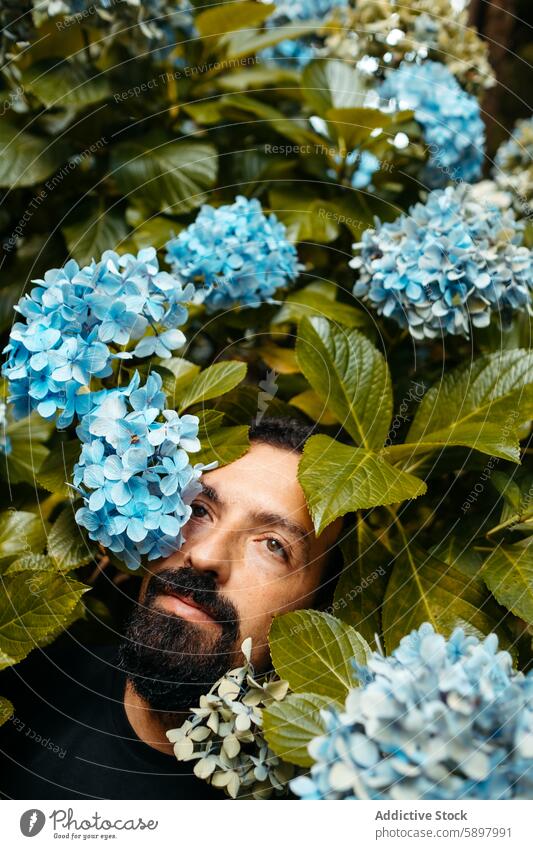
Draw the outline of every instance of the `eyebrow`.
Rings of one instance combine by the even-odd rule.
[[[251,513],[251,519],[259,526],[272,526],[282,528],[292,535],[298,538],[299,541],[304,544],[307,554],[309,550],[309,531],[299,524],[292,521],[283,515],[267,511],[255,511]],[[212,487],[202,482],[202,494],[213,503],[222,505],[223,503],[218,492]],[[254,524],[253,528],[257,527]]]

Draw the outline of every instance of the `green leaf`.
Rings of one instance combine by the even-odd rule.
[[[438,557],[441,561],[454,567],[467,578],[479,577],[482,563],[482,558],[479,552],[470,547],[471,539],[465,537],[459,536],[455,533],[450,533],[447,537],[429,549],[430,553]]]
[[[301,766],[312,766],[313,760],[307,750],[308,743],[317,736],[325,734],[326,730],[325,724],[320,715],[320,710],[332,706],[329,698],[310,693],[301,694],[290,694],[280,702],[275,702],[263,710],[263,732],[269,746],[283,761]]]
[[[0,571],[12,561],[16,559],[24,553],[41,551],[45,546],[47,535],[47,525],[37,514],[23,511],[8,510],[0,514]]]
[[[280,25],[261,32],[251,29],[247,31],[239,30],[232,35],[230,33],[224,41],[225,45],[224,58],[227,62],[247,56],[256,55],[267,48],[274,46],[286,40],[293,40],[316,34],[321,22],[317,20],[307,20],[298,26],[293,22],[286,26]],[[224,65],[221,61],[221,70],[224,70]]]
[[[0,668],[19,662],[35,647],[49,643],[71,620],[72,613],[76,608],[81,597],[89,588],[78,582],[56,573],[42,572],[23,572],[3,577],[0,589]]]
[[[205,191],[213,187],[217,173],[217,154],[215,148],[208,144],[173,140],[157,133],[120,143],[113,149],[112,164],[113,175],[122,193],[127,196],[138,197],[151,211],[178,214],[183,214],[196,208],[206,200]]]
[[[329,614],[311,610],[300,610],[275,617],[271,627],[269,640],[272,659],[277,675],[288,682],[294,692],[310,693],[324,696],[335,702],[343,703],[349,689],[356,684],[351,659],[355,658],[359,663],[365,663],[370,648],[357,631]]]
[[[316,435],[307,440],[299,466],[298,478],[304,491],[317,535],[337,518],[351,511],[402,502],[426,493],[426,485],[422,480],[391,466],[377,454],[363,449],[344,445],[324,435]]]
[[[72,506],[66,506],[52,526],[48,538],[48,553],[54,562],[56,568],[64,573],[93,561],[94,551],[89,548],[80,528],[74,517],[74,510]]]
[[[191,381],[185,389],[178,407],[180,413],[194,404],[207,401],[228,392],[240,383],[246,375],[247,367],[245,363],[234,361],[223,361],[209,366]]]
[[[299,326],[296,353],[301,370],[319,396],[332,411],[356,443],[366,448],[378,448],[382,446],[388,434],[392,413],[393,402],[390,375],[385,359],[366,337],[355,329],[339,328],[322,318],[303,318]]]
[[[495,489],[501,494],[504,500],[504,504],[500,518],[500,527],[504,526],[514,530],[528,531],[533,532],[533,473],[525,469],[516,469],[511,476],[503,472],[493,472],[490,480]]]
[[[12,484],[21,483],[27,483],[34,487],[36,482],[36,475],[48,456],[49,452],[47,448],[40,443],[35,442],[30,445],[19,442],[12,444],[12,448],[9,454],[3,458],[2,467],[3,476]]]
[[[327,111],[325,116],[335,134],[342,142],[345,148],[350,151],[362,145],[370,139],[372,131],[378,128],[385,128],[397,120],[395,113],[387,114],[378,109],[360,107],[334,108]]]
[[[388,454],[395,459],[420,451],[433,451],[446,446],[461,445],[515,462],[519,461],[518,428],[523,421],[533,417],[533,351],[516,349],[487,355],[444,376],[440,384],[430,389],[423,398],[408,434],[408,445],[389,447]]]
[[[229,2],[209,8],[195,16],[195,25],[201,39],[218,39],[227,34],[232,34],[235,30],[246,29],[259,25],[271,15],[275,8],[274,4],[258,3],[245,0],[241,2]]]
[[[260,388],[248,385],[241,385],[216,401],[216,409],[224,413],[225,419],[234,424],[250,424],[260,411],[259,406]],[[265,397],[268,393],[264,393],[262,399],[265,405],[260,410],[266,415],[281,418],[292,418],[300,416],[296,409],[274,397]]]
[[[155,370],[159,373],[162,378],[163,384],[162,388],[167,397],[167,403],[169,408],[174,408],[178,406],[180,398],[186,388],[200,371],[200,366],[185,359],[177,357],[167,359],[163,364],[155,365]]]
[[[500,625],[501,612],[487,593],[482,581],[466,577],[452,566],[448,565],[422,549],[414,543],[405,541],[403,550],[396,559],[388,585],[383,608],[383,634],[388,654],[399,644],[401,638],[427,621],[431,623],[437,631],[448,637],[456,627],[460,626],[468,633],[479,637],[484,636],[495,630],[499,635],[503,644],[510,642]]]
[[[212,430],[205,436],[202,442],[202,450],[194,455],[194,463],[198,462],[207,464],[216,461],[222,466],[232,462],[245,454],[250,446],[248,435],[249,428],[245,426],[232,426],[228,427],[219,427]]]
[[[289,323],[297,323],[304,317],[322,317],[349,328],[356,327],[366,332],[370,329],[369,321],[367,314],[351,305],[335,301],[337,289],[334,284],[324,281],[316,281],[301,289],[288,295],[283,305],[272,321],[273,326]]]
[[[4,573],[10,575],[17,572],[40,571],[53,571],[56,569],[54,561],[48,555],[28,553],[21,556],[7,567]]]
[[[365,96],[367,86],[362,74],[346,61],[328,58],[311,61],[306,65],[302,74],[302,88],[304,96],[314,111],[324,118],[331,108],[345,108],[362,107]]]
[[[98,201],[89,200],[82,204],[80,210],[75,219],[62,227],[62,231],[71,256],[81,265],[88,264],[94,259],[98,261],[105,250],[118,248],[125,239],[128,233],[128,227],[121,211],[114,209],[105,210]]]
[[[499,603],[529,624],[533,626],[533,545],[529,541],[511,545],[499,545],[486,559],[482,567],[481,576]]]
[[[10,719],[14,712],[14,708],[11,702],[7,699],[1,696],[0,697],[0,726]]]
[[[74,465],[79,459],[81,451],[81,444],[77,439],[66,442],[62,442],[54,448],[41,466],[36,476],[39,485],[50,492],[60,494],[67,498],[73,496],[73,489],[67,484],[71,483]]]
[[[59,168],[64,158],[64,148],[48,138],[42,138],[20,130],[3,119],[0,123],[0,186],[16,188],[32,186],[43,181]]]
[[[103,72],[96,72],[90,73],[87,66],[79,62],[59,61],[55,58],[38,62],[22,72],[22,80],[25,88],[30,91],[47,107],[70,107],[76,109],[81,109],[104,100],[111,95],[110,85]]]
[[[358,518],[356,526],[340,543],[344,564],[343,569],[336,586],[331,612],[343,621],[356,628],[368,643],[375,648],[375,635],[381,632],[380,608],[383,602],[390,570],[391,554],[371,531],[363,519]]]
[[[290,404],[294,406],[300,410],[313,420],[325,426],[334,424],[338,424],[338,419],[327,407],[315,391],[310,389],[296,395],[290,399]]]
[[[274,189],[269,194],[270,207],[287,228],[287,236],[290,241],[296,242],[307,241],[313,243],[330,243],[338,237],[340,232],[340,225],[333,216],[327,216],[326,202],[317,197],[314,193],[299,188],[297,195],[294,191]]]

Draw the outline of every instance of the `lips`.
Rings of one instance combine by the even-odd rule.
[[[190,597],[165,589],[160,594],[161,601],[159,606],[171,613],[192,622],[211,625],[216,624],[216,621],[210,613],[207,608],[197,603]]]

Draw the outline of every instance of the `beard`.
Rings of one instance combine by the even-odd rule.
[[[217,591],[215,577],[188,567],[162,570],[150,579],[143,602],[136,604],[127,624],[123,641],[119,648],[119,664],[136,691],[153,709],[166,714],[175,714],[196,706],[198,701],[231,666],[238,648],[239,618],[236,608]],[[205,628],[155,607],[156,597],[165,591],[177,593],[203,607],[218,625],[218,629]]]

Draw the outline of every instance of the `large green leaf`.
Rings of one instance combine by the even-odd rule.
[[[273,189],[269,194],[270,207],[284,224],[287,229],[288,238],[293,242],[330,243],[338,237],[340,232],[340,226],[334,214],[327,215],[326,202],[317,197],[315,193],[302,188],[296,192],[292,190]]]
[[[13,715],[14,709],[12,703],[7,699],[1,696],[0,697],[0,726],[6,722]]]
[[[274,11],[275,6],[271,4],[251,2],[251,0],[240,0],[240,2],[230,2],[210,7],[195,16],[195,25],[201,38],[206,39],[218,39],[237,30],[253,27],[263,22]]]
[[[163,390],[167,397],[167,403],[170,408],[177,407],[184,390],[198,374],[200,371],[200,366],[183,358],[175,357],[165,360],[163,364],[155,366],[155,370],[159,373],[162,378],[163,384]]]
[[[77,607],[82,595],[90,588],[61,574],[46,572],[36,573],[32,571],[2,577],[0,588],[0,668],[19,662],[35,647],[46,644],[65,627],[71,622],[72,613]]]
[[[75,519],[73,506],[66,506],[52,526],[48,538],[48,553],[54,562],[56,569],[66,572],[91,562],[94,556],[94,552],[88,545],[78,524]]]
[[[181,412],[194,404],[201,403],[228,392],[240,383],[246,375],[247,367],[245,363],[236,361],[222,361],[208,367],[188,383],[180,400],[178,409]]]
[[[366,337],[355,329],[340,328],[322,318],[303,318],[299,326],[296,348],[297,359],[302,371],[315,391],[332,411],[357,444],[367,448],[380,448],[386,439],[390,424],[393,402],[390,374],[384,357]]]
[[[50,492],[60,494],[67,498],[73,496],[73,489],[68,485],[71,484],[74,465],[79,459],[81,451],[81,446],[78,440],[72,440],[58,444],[42,464],[36,476],[38,484]]]
[[[32,65],[22,73],[22,80],[25,88],[33,94],[47,107],[72,107],[77,110],[99,102],[110,96],[111,92],[109,83],[104,73],[96,72],[90,73],[87,66],[78,62],[60,61],[52,59],[36,63]]]
[[[311,693],[328,697],[332,701],[342,703],[349,689],[356,684],[351,659],[355,658],[359,663],[365,663],[369,647],[357,631],[329,614],[311,610],[300,610],[275,617],[271,627],[269,639],[272,661],[279,677],[287,681],[294,692]]]
[[[398,113],[385,113],[378,109],[362,107],[353,107],[349,108],[335,108],[327,110],[326,115],[331,129],[347,151],[352,151],[371,139],[371,133],[378,128],[385,129],[398,121]],[[406,113],[402,113],[405,120]]]
[[[9,510],[0,514],[0,571],[12,561],[16,559],[24,553],[41,551],[45,545],[47,537],[47,523],[43,522],[40,516],[30,512]]]
[[[193,455],[193,461],[207,464],[216,461],[222,466],[232,462],[242,456],[248,451],[250,444],[248,437],[248,426],[243,425],[237,426],[219,427],[209,431],[202,441],[202,451]]]
[[[468,578],[456,569],[428,553],[415,543],[406,541],[403,549],[396,559],[388,585],[383,608],[383,633],[387,652],[392,651],[399,643],[401,638],[427,621],[439,632],[448,637],[455,627],[461,626],[466,632],[481,637],[495,630],[500,636],[504,645],[509,642],[501,623],[501,611],[488,594],[482,581],[474,578]]]
[[[311,693],[290,694],[280,702],[275,702],[263,711],[263,727],[264,735],[270,748],[284,761],[301,766],[311,766],[313,761],[307,750],[308,743],[317,736],[326,733],[325,723],[320,715],[320,710],[330,706],[331,702],[329,698]]]
[[[302,89],[306,99],[314,110],[324,118],[331,108],[345,108],[362,107],[367,87],[363,75],[345,60],[328,58],[315,60],[308,63],[304,69],[302,76]]]
[[[208,144],[172,140],[158,133],[149,136],[123,142],[115,147],[112,154],[112,172],[122,193],[127,196],[138,196],[144,205],[157,212],[171,212],[175,214],[182,214],[198,207],[205,199],[205,191],[213,187],[217,173],[217,156],[215,148]]]
[[[358,518],[355,528],[348,533],[340,544],[344,565],[336,587],[331,612],[346,623],[355,627],[358,631],[371,646],[375,647],[375,635],[381,633],[381,621],[380,612],[386,589],[390,568],[391,554],[371,531],[362,518]]]
[[[334,285],[326,281],[316,281],[303,288],[288,295],[279,311],[275,316],[272,322],[273,326],[291,323],[297,323],[304,317],[323,317],[348,328],[357,327],[368,334],[370,327],[367,314],[351,305],[339,302],[335,300],[337,289]]]
[[[533,416],[533,351],[516,349],[487,355],[444,376],[441,382],[427,392],[421,403],[407,437],[407,444],[387,449],[388,455],[396,460],[415,453],[433,451],[446,446],[463,445],[488,454],[517,462],[519,458],[518,429],[523,421]]]
[[[70,253],[80,265],[88,264],[94,259],[98,261],[103,252],[109,248],[118,249],[126,237],[129,229],[125,221],[123,213],[116,209],[105,209],[98,203],[90,200],[82,204],[76,215],[76,219],[63,226],[62,231]]]
[[[344,445],[324,435],[316,435],[307,440],[299,466],[298,477],[304,491],[317,534],[321,532],[338,517],[355,510],[397,503],[425,494],[426,486],[422,480],[390,465],[377,454],[364,449]]]
[[[0,186],[18,188],[32,186],[44,180],[59,168],[64,158],[64,149],[55,142],[47,138],[42,138],[22,131],[2,119],[0,123]]]
[[[499,545],[485,560],[480,574],[499,603],[529,624],[533,626],[533,544],[529,541],[511,545]]]
[[[260,411],[259,406],[260,389],[249,385],[241,385],[216,401],[216,407],[217,411],[223,412],[226,420],[234,424],[244,424],[249,425],[257,416]],[[295,408],[279,400],[275,396],[268,398],[267,393],[263,393],[261,411],[264,415],[282,418],[298,418],[299,414]]]
[[[25,482],[35,487],[37,474],[48,456],[49,450],[41,443],[48,439],[54,429],[54,423],[45,420],[35,412],[28,417],[9,423],[6,429],[6,433],[11,443],[11,452],[5,456],[2,471],[11,484]]]

